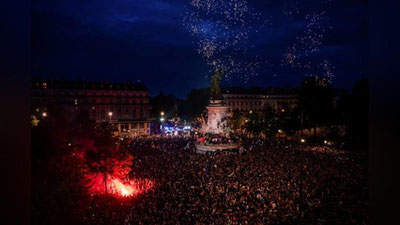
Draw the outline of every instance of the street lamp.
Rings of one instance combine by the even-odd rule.
[[[47,117],[47,113],[45,112],[43,112],[42,115],[43,117]]]
[[[110,122],[111,122],[111,118],[113,114],[114,113],[110,111],[108,114],[110,118]]]
[[[161,125],[160,126],[162,134],[163,133],[164,125],[163,127],[165,119],[164,118],[164,111],[162,111],[160,112],[161,118],[160,119]]]

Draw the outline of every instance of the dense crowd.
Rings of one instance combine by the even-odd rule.
[[[156,184],[152,191],[130,198],[118,198],[99,196],[93,196],[90,207],[84,220],[83,224],[229,224],[366,224],[367,218],[367,162],[366,157],[357,153],[350,153],[322,147],[310,147],[299,144],[253,139],[242,140],[242,146],[248,150],[240,154],[209,156],[195,153],[192,145],[186,145],[193,139],[185,138],[156,138],[151,139],[135,139],[129,145],[134,157],[133,167],[130,176],[134,178],[141,178],[154,180]]]
[[[202,143],[207,145],[226,144],[230,144],[238,142],[240,138],[235,136],[228,137],[219,135],[211,134],[207,134],[209,135],[202,135],[198,137],[197,138],[197,142]]]

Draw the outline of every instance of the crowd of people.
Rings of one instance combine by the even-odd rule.
[[[228,137],[223,135],[210,134],[206,134],[204,135],[200,135],[197,137],[197,141],[198,143],[202,143],[207,145],[226,144],[232,144],[238,142],[239,138],[236,136],[232,136]]]
[[[156,184],[153,190],[135,197],[117,198],[110,196],[93,196],[89,207],[83,221],[84,224],[228,224],[367,224],[367,160],[365,156],[323,147],[310,147],[305,145],[286,142],[269,141],[262,139],[242,139],[242,146],[247,150],[239,154],[209,156],[195,153],[192,145],[186,143],[196,140],[189,138],[160,138],[136,138],[129,144],[134,160],[130,177],[140,179],[152,179]]]

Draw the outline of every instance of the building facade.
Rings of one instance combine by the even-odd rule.
[[[143,84],[119,83],[113,83],[105,82],[101,83],[91,82],[52,81],[32,81],[32,110],[47,116],[47,107],[51,104],[58,106],[64,110],[68,115],[83,110],[88,111],[90,119],[100,122],[110,122],[113,126],[115,133],[121,136],[133,136],[150,134],[150,108],[149,93],[147,89]]]
[[[274,110],[284,110],[288,108],[293,108],[297,106],[297,89],[282,89],[284,88],[275,89],[269,88],[271,89],[253,88],[249,89],[241,88],[225,88],[223,96],[228,107],[229,107],[228,112],[232,113],[236,110],[242,112],[257,111],[261,111],[270,108]]]

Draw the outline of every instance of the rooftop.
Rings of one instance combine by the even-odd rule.
[[[280,94],[297,94],[298,90],[299,89],[293,88],[268,88],[254,87],[250,88],[236,87],[223,87],[222,89],[222,93],[225,94],[240,94],[257,95],[261,95]]]

